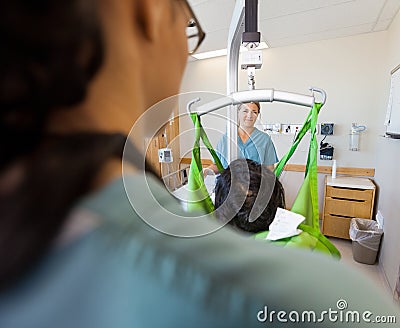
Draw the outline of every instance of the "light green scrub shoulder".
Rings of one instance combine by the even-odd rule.
[[[153,178],[146,180],[139,176],[131,176],[124,181],[129,194],[137,199],[132,202],[138,212],[149,216],[152,227],[138,216],[127,197],[122,180],[115,181],[100,191],[81,201],[77,207],[99,218],[99,225],[60,248],[55,248],[22,283],[0,296],[0,328],[44,328],[83,327],[87,328],[178,327],[273,327],[277,326],[326,327],[349,326],[338,321],[329,321],[328,311],[335,311],[346,302],[347,306],[344,310],[374,313],[368,319],[380,315],[396,315],[399,321],[399,313],[386,296],[358,272],[351,270],[341,263],[325,256],[305,251],[281,248],[239,235],[226,227],[200,237],[190,238],[171,236],[157,230],[169,231],[181,235],[216,229],[218,226],[213,218],[185,218],[194,221],[192,225],[179,224],[173,216],[182,213],[178,204]],[[303,311],[311,311],[324,320],[319,323],[301,321]],[[353,325],[358,327],[375,326],[363,322]],[[147,193],[149,185],[153,195]],[[391,324],[378,327],[395,327]]]
[[[248,140],[244,144],[239,136],[237,140],[238,152],[238,158],[246,158],[254,161],[258,163],[268,165],[272,165],[278,162],[278,159],[274,145],[270,136],[256,128],[255,127]],[[220,159],[222,164],[225,169],[228,165],[227,157],[228,149],[228,143],[227,136],[228,135],[224,134],[218,143],[216,149],[217,154]]]

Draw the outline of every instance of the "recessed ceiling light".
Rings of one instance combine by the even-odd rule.
[[[218,57],[227,55],[227,50],[226,48],[224,49],[220,49],[218,50],[198,53],[191,56],[193,57],[200,60],[205,59]],[[258,50],[263,49],[267,49],[268,47],[267,43],[263,41],[262,41],[256,49]],[[240,52],[247,51],[249,50],[246,47],[242,46],[240,46]]]
[[[217,57],[222,56],[226,56],[227,54],[227,49],[221,49],[219,50],[211,51],[200,53],[194,54],[191,56],[197,59],[205,59]]]

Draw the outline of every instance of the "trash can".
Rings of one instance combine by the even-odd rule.
[[[379,228],[377,222],[373,220],[358,218],[353,218],[350,223],[350,228],[349,233],[352,241],[352,245],[353,259],[358,262],[366,264],[373,264],[375,263],[380,244],[380,242],[383,232],[383,230]]]

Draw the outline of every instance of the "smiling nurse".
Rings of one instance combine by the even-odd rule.
[[[260,113],[260,104],[257,102],[252,102],[248,103],[242,104],[238,107],[238,123],[239,123],[237,144],[239,152],[237,157],[250,159],[260,164],[266,165],[270,170],[274,170],[274,164],[278,162],[278,159],[274,145],[269,135],[259,130],[254,126]],[[219,157],[224,168],[228,167],[227,149],[228,145],[227,134],[225,133],[217,144],[216,150]],[[206,169],[211,169],[216,173],[218,173],[217,165],[213,164]],[[204,174],[207,174],[207,170],[205,170]]]

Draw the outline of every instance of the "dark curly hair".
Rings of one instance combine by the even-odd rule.
[[[267,230],[274,218],[278,207],[285,208],[285,204],[284,189],[274,173],[269,170],[266,165],[260,164],[248,159],[236,159],[218,176],[215,189],[215,206],[218,219],[228,221],[232,225],[241,230],[254,233]]]
[[[47,134],[45,128],[50,114],[60,108],[64,108],[81,102],[86,96],[88,85],[100,67],[103,55],[100,26],[97,15],[96,0],[14,0],[0,2],[0,40],[2,47],[0,54],[0,257],[0,290],[8,287],[29,270],[48,249],[57,235],[72,205],[90,189],[92,181],[103,163],[112,156],[121,156],[126,138],[119,134],[112,135],[83,133],[64,136]]]
[[[25,155],[34,149],[42,138],[44,125],[50,111],[60,107],[72,105],[81,102],[85,96],[87,85],[100,65],[102,57],[102,49],[100,39],[100,32],[94,10],[90,5],[93,1],[72,0],[64,1],[38,0],[39,1],[17,0],[15,1],[2,1],[0,5],[0,38],[2,46],[0,57],[0,144],[2,151],[0,166],[0,171],[21,156]]]

